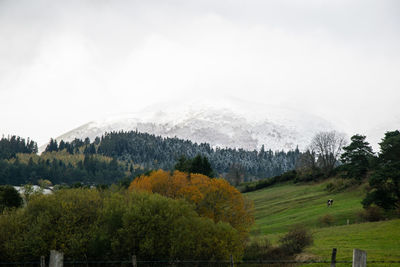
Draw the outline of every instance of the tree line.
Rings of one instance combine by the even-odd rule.
[[[242,185],[242,192],[248,192],[258,190],[272,185],[277,183],[289,181],[298,182],[303,182],[316,181],[332,177],[335,178],[333,182],[328,184],[327,191],[334,191],[343,190],[349,187],[357,185],[367,181],[369,185],[367,194],[362,202],[364,208],[379,207],[387,211],[396,210],[400,210],[400,130],[386,132],[379,145],[381,150],[376,154],[370,145],[366,140],[366,135],[356,134],[351,137],[349,145],[346,143],[344,135],[334,131],[328,132],[320,132],[313,138],[307,150],[299,156],[295,169],[274,177]]]
[[[94,155],[86,155],[76,161],[76,164],[72,164],[63,160],[61,155],[59,160],[57,153],[51,160],[40,157],[33,161],[34,155],[29,156],[28,162],[22,162],[19,157],[23,155],[17,154],[20,155],[11,160],[0,160],[0,184],[20,185],[25,184],[36,184],[39,179],[45,179],[50,181],[54,184],[67,184],[71,185],[75,183],[92,184],[110,184],[135,174],[132,169],[132,173],[128,171],[126,166],[119,164],[116,159],[105,160]]]
[[[121,131],[106,133],[100,137],[96,137],[93,142],[88,138],[82,139],[75,139],[69,142],[62,140],[58,143],[56,139],[51,139],[44,152],[52,152],[65,151],[70,154],[80,154],[91,155],[98,154],[118,159],[118,160],[141,166],[142,169],[147,170],[158,169],[173,170],[176,163],[186,159],[192,159],[199,155],[209,161],[210,167],[215,171],[212,175],[216,176],[220,175],[228,179],[234,184],[238,184],[241,182],[278,175],[294,168],[301,153],[298,149],[287,151],[279,151],[265,150],[263,145],[259,151],[249,151],[241,149],[223,148],[212,148],[209,144],[205,143],[198,144],[190,141],[176,138],[165,138],[146,133],[141,133],[137,131],[130,131],[128,132]]]
[[[17,153],[37,153],[38,151],[37,143],[33,141],[28,138],[26,142],[25,139],[18,136],[11,136],[7,137],[7,138],[3,136],[0,140],[0,159],[8,159],[13,158],[15,157]]]
[[[301,153],[298,149],[289,152],[265,150],[264,146],[258,151],[249,151],[241,149],[225,148],[212,148],[209,144],[205,143],[198,144],[190,141],[176,138],[164,138],[150,134],[134,131],[122,132],[115,132],[107,133],[101,137],[100,142],[97,148],[97,153],[108,156],[115,157],[121,160],[130,160],[141,165],[147,169],[157,169],[172,170],[177,162],[180,158],[193,158],[200,155],[208,159],[212,168],[217,174],[225,176],[231,169],[239,166],[243,173],[243,180],[257,179],[260,177],[269,177],[280,174],[295,167],[297,159]]]

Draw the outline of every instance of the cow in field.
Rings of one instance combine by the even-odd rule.
[[[333,199],[329,199],[327,202],[327,207],[329,207],[333,205]]]

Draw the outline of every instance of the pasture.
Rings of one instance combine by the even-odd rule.
[[[297,185],[292,183],[278,184],[268,188],[252,192],[246,193],[245,196],[254,201],[255,209],[255,218],[256,222],[253,231],[254,235],[265,234],[274,234],[287,232],[290,227],[297,224],[302,224],[310,228],[316,228],[323,227],[319,220],[324,216],[329,214],[333,219],[332,225],[345,225],[349,219],[350,224],[357,222],[357,218],[356,214],[362,210],[361,200],[364,196],[364,185],[345,192],[335,193],[330,193],[324,190],[330,179],[321,183],[305,184],[301,184]],[[331,207],[327,208],[327,200],[332,199],[335,201]]]
[[[356,214],[363,210],[360,202],[365,194],[365,184],[339,193],[330,193],[324,190],[330,179],[319,183],[307,184],[296,184],[290,183],[280,184],[264,189],[244,194],[249,198],[253,200],[255,205],[255,215],[256,221],[251,233],[253,237],[264,235],[273,243],[277,243],[280,237],[292,227],[303,224],[313,232],[314,244],[305,251],[306,258],[318,260],[330,260],[332,248],[337,248],[337,260],[351,261],[352,255],[352,249],[357,248],[367,251],[369,261],[400,261],[400,219],[377,222],[362,223]],[[321,218],[327,215],[333,220],[328,224],[321,222]],[[326,203],[329,198],[334,200],[333,205],[328,208]],[[370,266],[395,266],[397,265],[376,264]],[[338,265],[336,266],[348,266],[348,264]],[[346,224],[349,219],[349,225]]]

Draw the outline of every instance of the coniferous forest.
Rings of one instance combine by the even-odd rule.
[[[0,156],[0,184],[8,184],[17,185],[29,183],[35,183],[40,179],[45,179],[50,181],[54,184],[64,183],[69,184],[79,183],[92,184],[110,184],[122,180],[132,179],[136,176],[147,171],[156,169],[173,170],[176,164],[181,160],[194,158],[199,155],[207,159],[211,165],[214,176],[230,177],[235,172],[235,182],[249,181],[258,178],[265,178],[279,175],[294,168],[300,153],[298,149],[286,152],[266,150],[262,147],[259,151],[247,151],[242,149],[222,148],[213,148],[207,143],[199,144],[176,138],[166,138],[136,131],[125,132],[121,131],[108,133],[91,141],[88,137],[84,140],[76,139],[70,142],[51,139],[45,150],[41,155],[37,155],[37,144],[29,139],[27,143],[23,138],[13,136],[7,138],[3,137],[0,142],[2,152]]]
[[[242,149],[222,148],[213,148],[207,143],[198,144],[190,141],[176,138],[166,138],[136,131],[128,132],[114,132],[108,133],[102,136],[97,151],[100,154],[111,157],[116,157],[120,160],[127,160],[142,165],[148,169],[160,169],[171,170],[181,157],[192,158],[197,155],[201,155],[207,158],[210,162],[212,167],[218,175],[223,175],[229,172],[231,168],[239,166],[247,179],[258,177],[269,177],[278,175],[288,170],[294,169],[296,161],[300,154],[298,149],[286,152],[282,151],[274,152],[270,150],[266,151],[263,146],[259,151],[247,151]]]

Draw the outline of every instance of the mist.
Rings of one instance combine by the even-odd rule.
[[[400,128],[400,110],[397,106],[400,99],[400,26],[400,3],[396,1],[280,1],[146,1],[21,1],[1,0],[0,8],[0,134],[15,134],[32,138],[41,144],[93,119],[123,112],[135,112],[155,103],[200,97],[220,99],[228,96],[269,105],[292,107],[312,113],[330,120],[349,135],[360,133],[371,137],[370,143],[377,143],[385,131]]]

